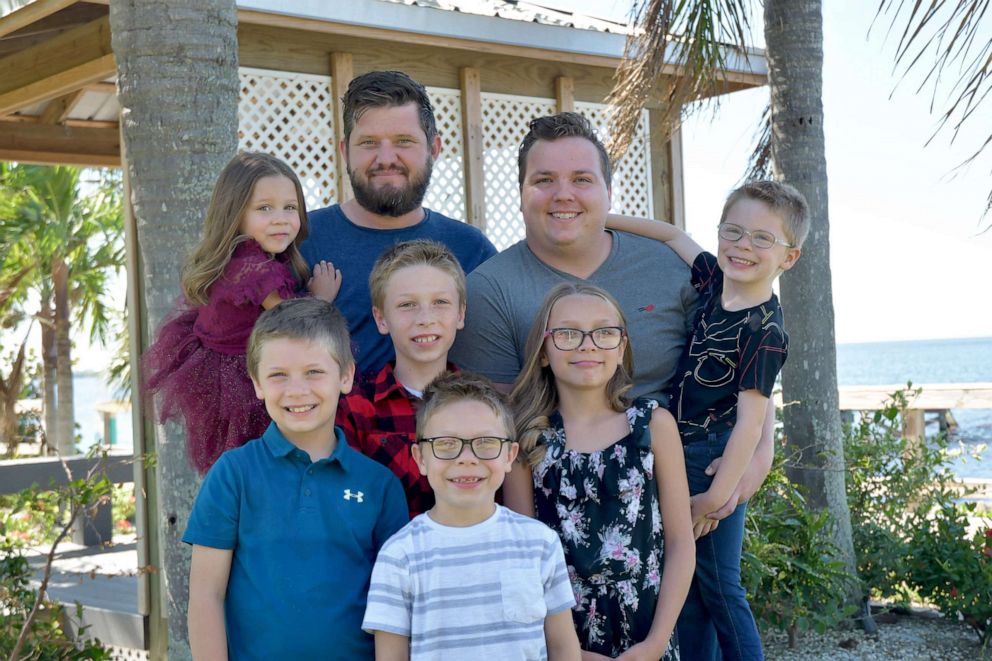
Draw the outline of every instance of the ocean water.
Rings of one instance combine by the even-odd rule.
[[[992,382],[992,337],[986,338],[847,344],[837,345],[838,385],[903,385],[911,381],[915,387],[930,384]],[[952,413],[959,426],[950,436],[951,444],[962,448],[962,455],[952,463],[954,471],[958,476],[992,480],[992,409],[953,409]],[[981,448],[983,444],[990,446],[978,462],[968,456]],[[936,422],[928,419],[927,434],[937,433]]]
[[[911,380],[915,384],[992,382],[992,337],[987,338],[852,344],[837,345],[838,383],[842,385],[904,385]],[[965,450],[962,457],[954,462],[954,470],[960,477],[977,477],[992,480],[992,449],[986,451],[984,459],[977,462],[966,456],[984,443],[992,447],[992,409],[957,409],[952,412],[959,425],[951,437],[952,444],[960,443]],[[101,418],[94,408],[97,402],[116,398],[110,388],[105,385],[100,374],[79,374],[75,380],[75,414],[83,440],[83,447],[88,447],[100,439],[102,432]],[[127,447],[131,445],[131,414],[124,413],[116,416],[118,446]],[[928,424],[928,433],[936,433],[936,423]]]

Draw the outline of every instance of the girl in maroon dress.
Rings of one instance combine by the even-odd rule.
[[[143,356],[142,367],[147,393],[161,393],[158,422],[179,418],[185,423],[188,454],[191,464],[203,475],[223,452],[262,435],[270,421],[262,401],[257,399],[246,366],[247,340],[260,313],[293,295],[306,283],[313,295],[332,302],[340,286],[340,272],[324,261],[316,265],[312,276],[297,247],[309,233],[302,186],[294,172],[282,161],[268,154],[243,152],[230,161],[218,177],[206,215],[203,238],[184,267],[181,280],[183,296],[161,325],[156,340]]]

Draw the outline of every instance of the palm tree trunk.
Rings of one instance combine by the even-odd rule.
[[[149,330],[156,328],[179,293],[179,275],[183,261],[201,233],[202,221],[217,174],[236,151],[239,89],[235,0],[118,0],[110,4],[110,20],[118,73],[118,87],[125,158],[141,253],[144,313],[142,345],[146,347]],[[190,658],[186,619],[190,550],[180,541],[199,482],[188,461],[183,434],[177,426],[171,425],[155,429],[159,537],[168,607],[168,654],[170,659]]]
[[[845,486],[845,467],[837,388],[837,369],[829,249],[828,189],[824,142],[822,97],[823,41],[821,0],[764,0],[764,20],[771,103],[771,146],[776,178],[795,186],[805,195],[810,206],[811,230],[798,264],[782,276],[780,288],[790,334],[790,355],[783,370],[784,400],[801,402],[785,408],[785,432],[790,460],[789,478],[806,486],[809,505],[831,513],[834,539],[849,574],[858,576]],[[851,604],[861,606],[860,586],[849,595]]]
[[[12,363],[9,374],[6,378],[0,375],[0,437],[5,447],[4,455],[8,458],[13,458],[16,454],[20,442],[19,423],[19,417],[16,410],[16,405],[24,383],[25,371],[25,352],[28,340],[27,335],[19,348]]]
[[[50,298],[43,296],[40,306],[39,318],[41,323],[42,357],[43,373],[43,414],[46,446],[48,451],[61,447],[58,433],[57,414],[58,405],[56,388],[57,376],[57,357],[54,322],[54,314]]]
[[[52,267],[52,279],[55,302],[54,310],[55,362],[57,393],[56,425],[59,451],[62,456],[75,455],[74,403],[71,358],[71,347],[68,290],[68,268],[63,259],[56,259]]]

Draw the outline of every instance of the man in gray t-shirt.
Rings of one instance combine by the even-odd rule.
[[[611,165],[604,148],[587,120],[573,112],[533,120],[518,154],[521,206],[527,238],[487,261],[467,276],[468,296],[465,327],[457,336],[449,357],[459,367],[481,373],[508,391],[522,364],[527,332],[547,292],[556,284],[569,281],[595,284],[607,290],[619,301],[628,320],[628,332],[634,359],[635,395],[650,395],[667,402],[666,391],[691,328],[696,296],[690,284],[690,269],[666,245],[629,234],[605,230],[611,201]],[[770,467],[773,453],[769,423],[750,466],[731,499],[716,515],[722,519],[761,485]]]
[[[468,278],[468,296],[465,329],[458,333],[450,358],[457,366],[483,374],[504,387],[512,384],[522,366],[525,342],[531,324],[548,291],[561,282],[579,282],[603,287],[618,300],[628,321],[628,333],[634,359],[634,396],[649,395],[666,403],[668,386],[688,338],[697,296],[690,283],[690,270],[680,258],[663,243],[630,234],[605,230],[611,200],[609,159],[586,119],[572,112],[534,120],[519,152],[519,179],[526,238],[478,267]]]

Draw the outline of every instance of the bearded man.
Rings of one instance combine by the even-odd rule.
[[[342,282],[335,304],[347,319],[359,374],[375,374],[394,356],[389,336],[380,334],[372,317],[368,278],[377,257],[393,243],[415,239],[430,239],[446,244],[467,274],[497,252],[493,245],[478,229],[422,206],[434,162],[442,150],[432,106],[424,87],[400,71],[373,71],[352,79],[343,100],[344,138],[339,148],[346,163],[354,199],[309,213],[310,233],[300,250],[312,269],[324,260],[340,271]]]

